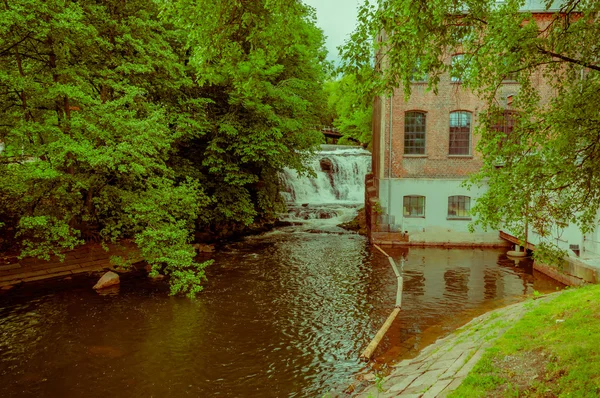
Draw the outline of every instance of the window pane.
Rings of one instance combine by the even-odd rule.
[[[449,155],[468,155],[471,153],[470,149],[471,145],[471,116],[470,112],[459,111],[450,113]]]
[[[501,133],[504,135],[499,143],[500,148],[509,138],[513,132],[516,123],[516,119],[518,114],[514,111],[506,110],[502,113],[499,113],[495,118],[495,123],[491,126],[491,130]]]
[[[470,218],[470,197],[466,196],[450,196],[448,199],[448,217],[459,218]]]
[[[425,196],[404,196],[403,201],[403,213],[405,217],[425,217]]]
[[[426,122],[426,117],[425,113],[419,112],[407,112],[405,115],[405,126],[404,149],[404,154],[425,154],[425,144]]]
[[[457,54],[452,57],[451,80],[453,82],[460,82],[461,80],[461,76],[464,72],[464,65],[462,64],[464,60],[464,54]]]

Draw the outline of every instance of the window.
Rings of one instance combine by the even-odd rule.
[[[425,196],[404,196],[403,201],[403,213],[405,217],[425,217]]]
[[[503,77],[503,82],[508,82],[513,83],[517,82],[518,76],[518,72],[506,72],[508,73],[504,76]]]
[[[410,79],[412,83],[422,83],[427,82],[428,77],[427,73],[421,71],[422,67],[421,62],[418,60],[413,68],[412,73]]]
[[[502,134],[502,138],[499,143],[499,147],[503,147],[501,146],[508,141],[514,130],[516,122],[517,115],[517,111],[504,110],[502,113],[498,114],[495,124],[491,126],[492,131],[495,131]]]
[[[457,54],[452,57],[451,71],[451,82],[461,82],[461,78],[467,69],[465,65],[464,54]]]
[[[470,197],[466,196],[449,196],[448,199],[448,218],[459,218],[470,219]]]
[[[449,144],[449,155],[471,155],[471,113],[463,111],[458,111],[450,113]]]
[[[426,122],[426,115],[422,112],[406,112],[405,115],[404,131],[405,129],[404,142],[404,154],[425,154],[425,144]]]
[[[501,59],[502,66],[505,71],[504,75],[503,76],[503,82],[516,82],[519,74],[518,71],[510,71],[513,70],[514,66],[512,66],[506,54],[503,55],[500,55]]]
[[[508,110],[506,110],[498,116],[496,122],[492,127],[492,130],[504,133],[507,137],[513,132],[516,120],[516,116],[517,112]]]

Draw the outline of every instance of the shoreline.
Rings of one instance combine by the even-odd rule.
[[[490,311],[475,318],[449,335],[424,348],[416,357],[404,360],[393,366],[393,370],[389,375],[354,396],[363,398],[375,397],[379,398],[392,397],[445,397],[459,386],[479,361],[493,342],[504,334],[513,324],[521,319],[528,312],[542,303],[552,300],[564,292],[562,291],[545,295],[535,300],[528,300]]]

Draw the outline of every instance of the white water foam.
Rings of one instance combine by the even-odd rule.
[[[283,170],[282,178],[285,188],[284,197],[289,204],[307,204],[311,205],[324,204],[356,204],[364,202],[364,177],[370,171],[371,163],[371,154],[365,149],[358,147],[323,145],[321,150],[311,159],[309,164],[317,177],[299,176],[296,171],[288,169]],[[331,170],[323,170],[324,166]]]
[[[300,176],[293,170],[287,169],[282,173],[281,177],[285,190],[282,194],[288,204],[288,214],[284,216],[283,220],[304,224],[308,227],[321,230],[335,228],[338,224],[350,221],[356,216],[358,208],[363,206],[365,185],[364,180],[371,167],[371,154],[365,148],[331,145],[322,145],[321,150],[310,160],[309,165],[316,176]]]

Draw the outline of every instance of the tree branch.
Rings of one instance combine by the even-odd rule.
[[[542,47],[538,45],[537,48],[542,54],[548,55],[562,60],[567,62],[572,63],[579,65],[598,71],[600,71],[600,66],[595,65],[588,62],[576,59],[560,54],[547,50]]]

